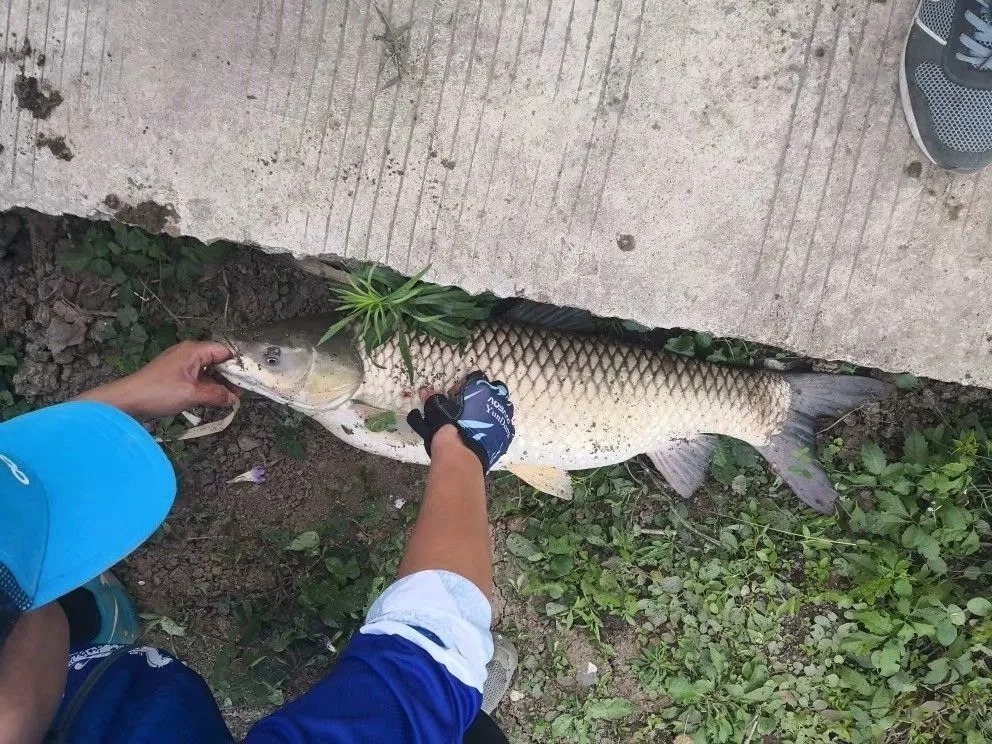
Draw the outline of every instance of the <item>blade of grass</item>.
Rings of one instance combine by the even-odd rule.
[[[473,322],[487,318],[494,304],[491,298],[474,298],[456,287],[433,285],[422,281],[430,267],[426,267],[407,279],[385,267],[372,266],[351,273],[347,286],[331,287],[339,302],[338,310],[346,316],[335,323],[320,342],[339,332],[343,326],[354,323],[367,351],[372,351],[395,337],[408,375],[413,383],[411,340],[412,334],[423,334],[462,348],[471,336],[469,328]]]
[[[412,358],[405,326],[400,325],[397,338],[399,350],[405,366],[410,384],[414,385],[414,379]]]
[[[318,346],[324,343],[329,339],[338,333],[350,323],[355,318],[351,315],[347,315],[332,325],[323,335],[318,342]]]

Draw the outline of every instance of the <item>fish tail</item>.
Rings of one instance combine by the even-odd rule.
[[[822,467],[814,458],[815,433],[817,418],[823,416],[840,416],[865,404],[885,397],[893,390],[890,385],[881,381],[865,377],[822,374],[793,374],[787,376],[791,389],[790,411],[783,429],[766,444],[757,448],[776,472],[803,502],[819,512],[828,514],[833,512],[837,494]]]

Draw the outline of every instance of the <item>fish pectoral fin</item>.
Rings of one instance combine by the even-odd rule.
[[[711,458],[718,438],[713,435],[697,435],[692,437],[669,440],[656,450],[646,454],[655,466],[662,474],[671,487],[683,498],[689,499],[702,484],[708,472]]]
[[[573,496],[572,482],[570,475],[567,471],[549,466],[530,465],[518,463],[505,466],[507,470],[540,492],[555,496],[564,500],[572,500]]]

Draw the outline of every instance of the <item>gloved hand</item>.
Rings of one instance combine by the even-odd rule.
[[[513,408],[506,385],[501,382],[490,382],[483,372],[476,371],[469,374],[461,391],[457,395],[447,396],[435,393],[425,400],[423,413],[415,409],[408,414],[407,420],[412,429],[422,436],[429,456],[434,434],[442,427],[449,424],[454,425],[465,445],[479,457],[484,472],[488,472],[508,449],[515,432],[512,422]]]

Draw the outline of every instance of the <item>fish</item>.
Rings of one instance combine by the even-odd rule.
[[[319,344],[324,333],[338,318],[333,314],[305,317],[218,336],[232,349],[232,358],[216,367],[229,382],[290,407],[315,419],[339,439],[364,451],[405,462],[427,464],[428,457],[420,437],[407,426],[404,416],[419,403],[418,392],[423,386],[445,392],[475,369],[507,384],[515,409],[516,436],[495,468],[510,471],[541,492],[567,499],[573,494],[569,472],[616,464],[645,454],[677,494],[689,499],[704,482],[719,436],[733,437],[754,447],[803,503],[821,513],[832,513],[838,495],[814,453],[814,432],[818,417],[837,417],[891,393],[891,385],[871,377],[809,373],[790,373],[709,363],[664,352],[637,341],[600,334],[589,313],[558,311],[524,304],[521,311],[475,325],[470,340],[459,348],[424,334],[409,335],[409,369],[396,338],[371,351],[345,331]],[[395,425],[382,430],[382,415],[395,414]]]

